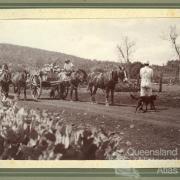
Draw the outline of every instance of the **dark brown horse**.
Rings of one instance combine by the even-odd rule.
[[[22,88],[24,91],[24,99],[25,101],[27,97],[26,97],[27,81],[29,74],[25,69],[24,71],[20,72],[18,72],[14,73],[11,80],[14,87],[14,93],[17,94],[17,99],[21,98],[20,97],[20,95]]]
[[[113,106],[114,102],[114,94],[115,86],[118,82],[118,78],[119,79],[123,82],[127,81],[127,77],[126,72],[123,68],[120,67],[115,70],[112,70],[108,72],[101,73],[97,72],[93,72],[88,75],[88,90],[90,90],[91,100],[94,104],[95,102],[95,97],[96,93],[99,88],[105,90],[106,97],[106,104],[108,107],[109,103],[109,95],[111,92],[111,103]]]
[[[61,86],[61,90],[60,91],[62,92],[68,87],[70,91],[70,99],[72,102],[73,96],[73,92],[75,92],[75,101],[76,101],[80,100],[78,98],[78,88],[80,83],[82,83],[86,82],[87,78],[87,74],[84,70],[80,69],[77,70],[73,72],[72,71],[70,75],[66,77],[66,72],[62,72],[59,74],[59,78],[62,79],[62,83],[64,81]],[[63,80],[63,77],[65,77],[66,81]]]
[[[1,94],[3,97],[2,101],[3,100],[4,100],[8,97],[9,91],[9,86],[11,83],[11,73],[8,71],[3,71],[0,75],[0,82],[1,90]]]

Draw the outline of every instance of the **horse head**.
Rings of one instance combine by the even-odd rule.
[[[77,69],[79,70],[75,71],[75,75],[76,79],[82,83],[87,81],[87,74],[84,70],[80,69]]]
[[[10,83],[11,79],[11,75],[10,72],[5,71],[1,74],[0,79],[1,82]]]
[[[118,72],[118,76],[121,81],[123,82],[127,82],[128,81],[127,74],[127,73],[124,67],[119,66]]]
[[[112,72],[112,80],[117,83],[118,81],[118,77],[119,79],[118,75],[118,71],[114,70],[112,70],[111,74]]]

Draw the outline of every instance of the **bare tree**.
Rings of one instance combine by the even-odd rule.
[[[177,45],[177,40],[179,36],[179,34],[177,32],[176,26],[171,26],[170,29],[170,36],[169,34],[172,43],[178,56],[178,57],[180,61],[180,48],[178,44]]]
[[[120,54],[120,59],[123,63],[123,61],[127,64],[127,68],[128,78],[130,78],[130,69],[131,57],[134,51],[135,42],[130,40],[127,36],[126,36],[122,38],[122,40],[121,44],[119,44],[118,43],[117,48]]]
[[[170,32],[169,30],[168,40],[170,40],[175,51],[177,55],[179,62],[180,60],[180,46],[177,41],[180,36],[180,35],[177,31],[177,30],[176,26],[170,26]],[[176,79],[179,83],[180,81],[180,62],[179,65],[177,68],[177,73],[178,71]]]

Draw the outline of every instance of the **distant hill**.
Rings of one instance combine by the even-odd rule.
[[[68,58],[71,60],[76,67],[81,68],[87,71],[88,71],[93,68],[98,68],[96,67],[103,68],[113,66],[118,63],[112,62],[108,62],[93,60],[82,58],[75,56],[58,52],[49,51],[40,49],[22,46],[9,44],[3,44],[0,44],[0,64],[5,63],[5,62],[12,66],[12,68],[16,68],[19,66],[30,67],[28,68],[35,67],[41,67],[44,65],[42,64],[51,63],[55,63],[63,67],[64,61]]]
[[[110,69],[121,64],[114,62],[104,61],[92,60],[71,55],[58,52],[49,51],[41,49],[22,46],[9,44],[0,43],[0,65],[4,63],[5,63],[9,64],[9,68],[10,66],[13,72],[20,68],[29,68],[31,69],[37,67],[37,68],[41,68],[44,64],[51,63],[55,63],[63,67],[64,63],[64,62],[67,58],[71,60],[76,67],[79,68],[83,69],[87,72],[94,70],[100,71],[102,72],[103,70]],[[169,61],[163,68],[164,74],[164,78],[167,79],[172,79],[176,78],[177,70],[177,63],[179,63],[179,61]],[[140,62],[132,62],[130,68],[131,78],[135,78],[138,76],[139,68],[141,64]],[[159,76],[162,71],[162,66],[154,65],[153,68],[155,72],[155,76],[156,81],[159,81]]]

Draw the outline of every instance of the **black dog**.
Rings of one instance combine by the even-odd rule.
[[[156,110],[156,108],[154,102],[157,98],[157,95],[146,96],[136,97],[135,96],[131,94],[130,96],[132,96],[130,97],[136,100],[138,100],[138,101],[135,112],[137,112],[137,110],[142,110],[143,112],[147,112],[148,108],[148,105],[150,105],[150,109],[153,110],[157,111]],[[145,105],[145,110],[143,109],[143,105]]]

